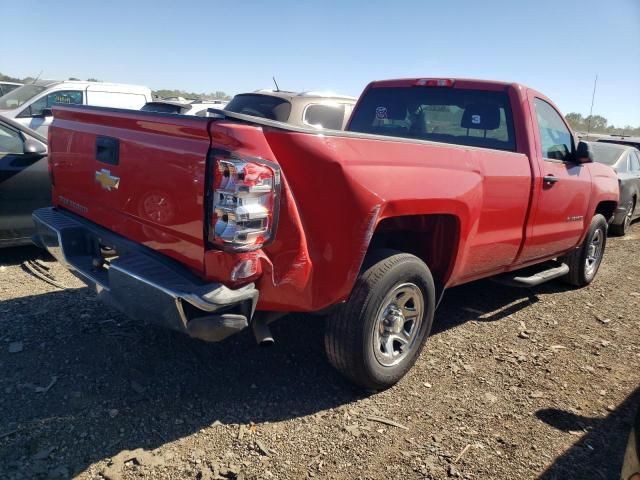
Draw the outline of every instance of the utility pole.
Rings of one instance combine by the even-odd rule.
[[[591,105],[588,123],[587,137],[589,136],[591,124],[592,116],[593,109],[595,96],[597,83],[598,75],[596,74],[595,78]]]

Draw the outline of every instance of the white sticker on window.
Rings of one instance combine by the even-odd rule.
[[[474,124],[480,124],[481,122],[481,116],[479,115],[472,115],[471,118],[471,122]]]
[[[383,106],[380,106],[376,108],[376,118],[379,119],[387,119],[387,108]]]

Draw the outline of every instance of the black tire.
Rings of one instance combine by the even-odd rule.
[[[582,287],[588,285],[595,277],[603,258],[606,245],[606,236],[608,224],[604,216],[600,214],[596,214],[593,218],[587,233],[583,242],[577,249],[565,256],[562,260],[569,266],[570,271],[563,279],[568,283],[577,287]],[[592,243],[598,234],[601,244],[592,268],[588,266],[587,259],[592,252],[590,250]]]
[[[325,348],[330,363],[345,376],[359,386],[372,390],[386,389],[398,382],[414,364],[431,329],[436,303],[434,282],[428,267],[418,258],[412,255],[390,250],[380,250],[368,256],[348,301],[326,319]],[[395,350],[395,342],[390,338],[405,335],[413,340]],[[395,313],[416,311],[407,317],[416,320],[406,320],[403,314],[395,317],[386,312],[396,307]],[[393,365],[382,365],[379,356],[391,361],[396,353],[398,363]],[[373,343],[386,339],[385,345],[377,344],[378,352]],[[386,345],[391,345],[390,352],[382,350]],[[398,332],[393,331],[399,325],[403,325]],[[392,324],[385,323],[390,317]],[[404,329],[409,327],[410,334]],[[424,304],[419,308],[420,300]],[[384,308],[387,301],[391,303]],[[398,306],[404,300],[402,307]]]
[[[627,232],[631,223],[631,219],[632,219],[635,208],[635,198],[628,203],[625,215],[621,223],[612,223],[609,228],[610,232],[614,235],[619,236],[624,236]]]

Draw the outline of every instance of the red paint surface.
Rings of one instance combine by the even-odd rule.
[[[440,238],[440,242],[455,249],[453,266],[447,269],[445,284],[451,286],[552,258],[578,245],[599,202],[618,199],[618,186],[614,171],[600,164],[571,165],[543,160],[539,153],[537,126],[531,103],[533,97],[547,98],[521,85],[457,80],[453,88],[506,89],[511,99],[518,151],[513,152],[422,142],[413,143],[391,138],[381,140],[320,133],[303,133],[224,120],[63,108],[56,108],[49,154],[55,171],[54,205],[64,206],[61,196],[85,207],[87,211],[68,209],[181,262],[203,278],[232,284],[229,274],[240,260],[258,256],[262,265],[260,277],[254,279],[260,291],[258,310],[314,311],[345,300],[352,289],[373,230],[385,219],[414,215],[443,214],[454,216],[459,231],[451,238]],[[258,252],[232,254],[209,248],[204,241],[204,199],[206,156],[210,146],[232,151],[235,155],[257,157],[279,163],[283,175],[279,225],[273,242]],[[95,134],[120,138],[120,166],[103,165],[95,160]],[[104,191],[94,180],[95,172],[104,167],[121,180],[117,191]],[[368,86],[411,86],[417,79],[385,81]],[[543,186],[542,176],[552,173],[562,180],[549,190]],[[424,243],[441,234],[429,231],[425,224]],[[584,216],[584,221],[567,222],[568,216]]]

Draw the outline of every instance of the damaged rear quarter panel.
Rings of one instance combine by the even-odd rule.
[[[318,310],[345,300],[353,287],[375,228],[385,218],[418,214],[443,213],[456,215],[463,229],[469,229],[471,217],[478,217],[481,206],[481,176],[474,159],[465,149],[436,145],[401,143],[390,140],[379,141],[319,134],[314,135],[266,128],[264,134],[276,161],[282,166],[284,182],[283,209],[275,242],[263,250],[274,266],[272,275],[261,278],[258,284],[261,293],[259,308],[267,310]],[[288,239],[295,230],[295,243]]]
[[[427,222],[420,221],[418,230],[399,233],[412,236],[415,241],[437,246],[432,255],[446,257],[449,265],[438,265],[443,285],[450,286],[503,270],[514,261],[521,245],[532,185],[531,168],[528,157],[521,153],[430,142],[357,135],[339,132],[313,132],[226,120],[213,123],[211,127],[213,147],[226,149],[239,156],[258,157],[277,163],[281,167],[282,183],[279,221],[274,241],[251,255],[260,256],[262,275],[255,280],[260,293],[258,309],[278,311],[317,311],[348,299],[376,229],[386,220],[436,215],[450,217],[453,227],[430,232]],[[228,272],[242,255],[211,250],[206,253],[207,275],[228,282]]]

